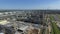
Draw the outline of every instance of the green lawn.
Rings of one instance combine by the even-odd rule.
[[[60,18],[60,14],[58,17]]]
[[[51,34],[54,34],[53,29],[52,30]]]
[[[52,22],[52,26],[54,34],[60,34],[60,32],[58,28],[57,27],[56,23],[54,22]]]
[[[54,20],[54,17],[52,16],[50,16],[50,20]]]
[[[57,27],[56,23],[51,21],[55,20],[54,19],[54,17],[52,15],[50,18],[52,27],[52,31],[51,34],[60,34],[60,31]]]

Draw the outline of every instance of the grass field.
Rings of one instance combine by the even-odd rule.
[[[54,18],[52,15],[50,18],[51,20],[52,30],[51,34],[60,34],[60,31],[57,26],[55,22],[53,22]]]
[[[60,34],[60,30],[58,29],[56,23],[54,22],[52,22],[52,26],[54,34]]]

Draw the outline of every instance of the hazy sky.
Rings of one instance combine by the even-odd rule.
[[[0,9],[60,9],[60,0],[0,0]]]

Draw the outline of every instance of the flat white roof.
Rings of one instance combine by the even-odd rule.
[[[10,23],[6,20],[0,20],[0,24],[3,25],[8,24],[6,23]]]

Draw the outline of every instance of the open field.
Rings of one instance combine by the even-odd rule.
[[[52,29],[52,33],[50,34],[60,34],[60,31],[57,26],[55,22],[53,22],[54,18],[53,16],[50,17],[51,21]]]

